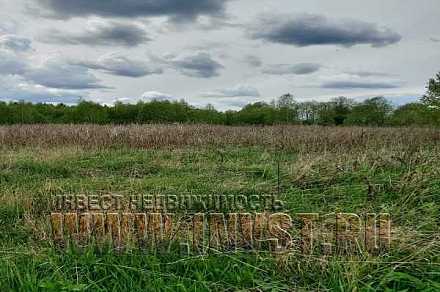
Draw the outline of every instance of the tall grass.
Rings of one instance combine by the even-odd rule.
[[[278,126],[270,127],[233,127],[198,125],[151,125],[111,126],[79,125],[0,126],[0,291],[235,291],[326,291],[330,290],[343,291],[440,291],[440,131],[426,128],[387,128]],[[262,194],[279,193],[289,212],[317,212],[323,214],[339,211],[363,214],[369,212],[390,212],[393,224],[392,247],[388,253],[377,256],[366,254],[345,257],[308,255],[294,252],[275,256],[264,253],[211,254],[204,256],[182,257],[178,252],[156,254],[139,250],[128,250],[122,253],[112,250],[78,249],[57,250],[51,246],[47,231],[48,195],[53,194],[91,194],[116,193],[125,195],[150,193],[175,194],[196,193],[200,195],[223,194]]]
[[[354,149],[371,148],[396,147],[411,148],[438,144],[440,140],[440,130],[425,128],[378,128],[344,127],[294,126],[236,127],[201,125],[139,125],[117,126],[81,125],[16,125],[12,126],[0,126],[0,145],[7,146],[39,146],[43,147],[76,146],[91,148],[105,148],[123,146],[131,148],[144,148],[148,149],[168,147],[199,146],[205,147],[210,146],[216,147],[229,145],[242,146],[257,146],[272,147],[299,152],[343,151]]]

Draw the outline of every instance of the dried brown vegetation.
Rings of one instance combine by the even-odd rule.
[[[29,146],[51,147],[66,146],[75,146],[91,148],[126,147],[140,149],[147,149],[189,146],[217,147],[234,146],[261,146],[301,152],[305,153],[310,152],[337,151],[347,151],[357,149],[369,149],[394,148],[414,150],[422,146],[438,145],[440,141],[440,130],[425,128],[379,128],[345,127],[295,126],[241,127],[214,126],[208,125],[140,125],[118,126],[80,125],[16,125],[0,127],[0,145],[4,147]]]

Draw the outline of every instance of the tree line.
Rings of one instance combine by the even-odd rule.
[[[118,102],[113,106],[109,106],[87,101],[82,101],[74,106],[46,104],[42,103],[36,104],[21,102],[0,102],[0,124],[70,123],[75,124],[87,123],[98,124],[166,123],[199,123],[233,125],[264,125],[287,124],[328,125],[392,126],[421,126],[425,125],[434,126],[440,126],[440,72],[435,77],[429,80],[426,93],[419,102],[411,103],[398,107],[394,107],[383,97],[373,97],[360,102],[344,97],[339,97],[327,102],[299,102],[290,94],[285,94],[269,103],[259,102],[248,104],[238,111],[230,111],[222,112],[218,111],[211,105],[201,108],[196,108],[183,101],[165,101],[153,100],[149,102],[139,102],[135,104],[126,104]]]

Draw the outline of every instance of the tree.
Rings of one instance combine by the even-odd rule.
[[[288,93],[279,97],[275,103],[276,103],[276,107],[279,112],[279,121],[283,123],[292,123],[297,121],[297,105],[295,101],[293,96],[289,93]]]
[[[342,96],[335,98],[329,102],[323,102],[319,104],[318,115],[318,119],[319,124],[326,125],[343,125],[351,111],[354,101],[351,99]]]
[[[293,95],[290,94],[290,92],[279,97],[277,101],[277,106],[280,108],[286,107],[287,108],[291,108],[295,106],[295,103]]]
[[[438,73],[437,73],[435,77],[430,79],[427,86],[427,93],[422,97],[422,101],[423,103],[431,108],[435,109],[440,110],[440,72]]]
[[[314,101],[309,101],[311,102],[303,102],[298,104],[298,117],[299,119],[302,123],[307,125],[316,124],[318,120],[318,117],[320,109],[320,105],[318,102]]]
[[[9,124],[13,122],[13,113],[11,109],[11,106],[4,102],[0,101],[0,124]]]
[[[87,123],[100,124],[104,124],[109,122],[108,113],[105,107],[97,103],[92,102],[83,100],[75,107],[72,113],[73,117],[73,121],[76,123]]]
[[[409,103],[400,107],[393,112],[391,119],[391,123],[396,126],[401,126],[422,125],[431,123],[434,121],[430,117],[429,110],[426,106],[420,103]]]
[[[269,124],[273,124],[274,114],[275,109],[266,103],[262,102],[255,102],[247,105],[241,110],[237,113],[238,117],[238,122],[241,124],[251,124],[260,125]]]
[[[385,125],[392,111],[392,107],[388,101],[383,97],[374,97],[369,99],[368,99],[361,103],[353,106],[351,113],[347,116],[347,124],[362,125],[381,126]]]
[[[425,103],[416,103],[404,105],[394,109],[384,97],[374,97],[359,103],[344,97],[339,97],[327,102],[296,102],[291,94],[287,94],[273,100],[270,104],[263,102],[249,103],[240,110],[218,111],[211,105],[201,108],[194,107],[183,100],[178,101],[156,100],[134,104],[118,102],[113,106],[108,106],[83,100],[77,105],[69,106],[61,104],[55,105],[42,103],[36,104],[25,102],[0,102],[0,124],[69,123],[117,124],[146,123],[197,123],[239,125],[251,124],[260,125],[289,124],[299,123],[306,124],[335,125],[367,125],[376,126],[393,125],[400,126],[425,125],[440,126],[440,107],[435,106],[440,98],[436,98],[440,79],[439,72],[435,80],[431,80],[427,93],[424,98]]]
[[[344,124],[344,123],[347,118],[353,104],[353,100],[349,99],[345,97],[342,96],[335,99],[334,100],[335,105],[334,108],[334,118],[333,118],[335,125],[340,125]]]

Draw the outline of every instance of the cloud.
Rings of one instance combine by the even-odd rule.
[[[241,100],[235,99],[221,99],[223,100],[218,100],[218,102],[213,102],[214,105],[217,109],[217,107],[222,110],[229,107],[233,107],[237,109],[240,109],[245,106],[254,101],[253,99],[239,99]]]
[[[360,71],[345,71],[345,73],[359,77],[387,77],[394,76],[394,74],[386,73],[382,72],[368,71],[358,70]]]
[[[31,42],[29,39],[15,35],[10,34],[6,34],[4,35],[0,35],[0,48],[2,48],[17,52],[23,52],[27,51],[31,49]]]
[[[260,58],[256,56],[252,55],[248,55],[244,57],[244,62],[250,66],[253,67],[260,67],[262,66],[262,62]]]
[[[254,87],[247,85],[237,85],[237,86],[230,88],[221,89],[209,92],[205,92],[201,94],[201,96],[206,97],[259,97],[260,95],[259,91]]]
[[[230,20],[225,20],[225,17],[219,17],[201,16],[200,18],[199,16],[195,27],[199,29],[208,31],[209,30],[218,30],[218,29],[227,27],[232,28],[238,28],[242,27],[242,24],[235,23],[228,21]]]
[[[50,43],[56,43],[76,45],[105,46],[119,46],[134,47],[151,40],[143,27],[138,25],[112,21],[98,21],[89,21],[87,28],[85,31],[75,33],[57,30],[52,30],[48,32],[43,36],[42,41]]]
[[[91,69],[100,70],[106,73],[119,76],[132,77],[141,77],[149,75],[158,74],[163,74],[163,69],[149,62],[129,58],[118,53],[111,53],[101,57],[96,61],[89,61],[77,62],[76,64],[87,67]]]
[[[124,17],[126,18],[143,17],[168,16],[177,21],[195,20],[199,15],[220,16],[224,13],[225,3],[229,0],[160,0],[132,0],[128,1],[102,0],[39,0],[38,4],[42,7],[47,9],[52,12],[52,16],[59,18],[81,16],[90,16],[95,15],[105,17]]]
[[[154,100],[161,101],[167,101],[165,100],[172,101],[176,101],[180,99],[178,97],[168,94],[155,91],[148,91],[144,93],[143,93],[141,97],[143,101],[150,101]]]
[[[156,91],[148,91],[143,93],[140,97],[128,97],[118,98],[113,102],[120,102],[128,104],[135,104],[141,101],[145,102],[158,101],[179,101],[181,98],[169,94]]]
[[[70,89],[79,90],[86,89],[109,88],[100,84],[100,80],[95,77],[87,68],[79,65],[71,64],[63,60],[57,59],[48,59],[46,62],[39,66],[28,69],[23,75],[27,79],[33,81],[34,83],[42,85],[46,87],[61,89]]]
[[[220,75],[220,69],[225,68],[221,64],[216,61],[207,53],[201,52],[188,55],[172,56],[166,56],[162,61],[181,73],[186,76],[200,78],[212,78]]]
[[[2,20],[0,23],[0,35],[3,34],[12,34],[16,32],[17,31],[17,27],[18,25],[16,21],[11,19],[7,20],[3,19],[6,17],[4,15],[0,15],[2,19]]]
[[[230,48],[231,44],[229,43],[222,42],[218,41],[203,41],[203,43],[202,44],[192,45],[189,46],[185,49],[188,50],[195,51],[193,50],[199,51],[203,51],[224,50]]]
[[[328,89],[387,89],[396,88],[400,87],[400,86],[394,83],[383,82],[361,81],[329,81],[329,82],[322,83],[321,88]]]
[[[294,65],[286,64],[282,64],[270,65],[266,67],[261,71],[266,74],[279,75],[291,74],[300,75],[304,75],[313,73],[317,71],[321,68],[321,65],[313,63],[300,63],[296,64],[292,64]]]
[[[74,104],[79,101],[79,95],[71,91],[46,88],[46,87],[29,82],[22,77],[17,75],[11,75],[7,76],[0,76],[0,100],[5,101],[24,101],[36,103],[55,103]]]
[[[48,89],[59,89],[76,90],[100,88],[108,88],[105,86],[101,85],[99,80],[90,72],[89,68],[75,64],[72,64],[67,61],[60,58],[54,57],[48,59],[44,62],[38,65],[32,63],[31,55],[26,53],[30,47],[31,41],[17,36],[5,35],[0,37],[0,75],[3,78],[9,78],[7,84],[11,85],[11,80],[22,80],[18,87],[28,85],[33,86],[41,91],[39,87],[44,87]],[[2,89],[6,89],[4,83]],[[13,85],[11,88],[15,88]]]
[[[233,97],[226,97],[222,98],[208,97],[200,97],[197,99],[192,100],[191,104],[197,107],[206,107],[207,104],[211,104],[218,110],[222,111],[234,109],[234,110],[238,110],[248,104],[256,101],[256,97],[243,97],[239,98]]]
[[[251,26],[249,30],[251,38],[256,39],[261,39],[269,42],[292,45],[302,47],[316,45],[338,45],[348,47],[360,44],[368,44],[374,47],[382,47],[396,43],[401,40],[401,35],[388,28],[384,28],[380,27],[376,24],[350,19],[341,20],[331,19],[321,15],[315,15],[308,14],[295,17],[287,15],[282,15],[262,16],[256,24]]]
[[[440,42],[440,39],[439,38],[432,37],[431,36],[430,41],[437,43]]]
[[[22,74],[26,71],[27,67],[27,63],[23,61],[23,59],[9,51],[3,50],[0,49],[0,75],[17,75]]]
[[[413,95],[405,95],[389,96],[385,96],[385,98],[395,106],[401,106],[410,103],[419,102],[421,97],[416,94]]]
[[[30,54],[25,54],[21,51],[22,47],[17,48],[12,47],[13,50],[7,50],[0,48],[0,76],[5,76],[9,78],[13,77],[17,79],[8,79],[8,85],[13,80],[23,79],[22,84],[31,84],[48,88],[57,89],[67,89],[76,90],[100,88],[109,88],[101,85],[99,80],[90,72],[89,68],[80,65],[74,64],[60,58],[53,57],[38,65],[31,62]],[[25,46],[30,45],[25,42]],[[17,86],[21,86],[20,82]]]

